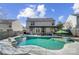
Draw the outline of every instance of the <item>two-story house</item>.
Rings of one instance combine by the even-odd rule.
[[[10,30],[15,31],[22,31],[23,29],[23,28],[19,21],[14,19],[0,19],[0,31],[6,31]]]
[[[23,27],[18,20],[14,19],[0,19],[0,40],[3,39],[14,36],[21,34],[23,30]]]
[[[53,28],[52,31],[51,29],[53,26],[54,28],[54,19],[50,18],[27,18],[26,23],[27,32],[28,32],[32,34],[48,34],[52,33]]]

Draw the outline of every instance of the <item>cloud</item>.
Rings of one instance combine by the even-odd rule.
[[[27,20],[25,19],[22,20],[22,18],[27,18],[27,17],[31,18],[35,18],[39,17],[37,18],[45,17],[46,11],[45,5],[41,4],[42,5],[30,5],[27,7],[19,11],[19,14],[17,15],[17,19],[19,19],[22,23],[23,21],[22,25],[25,26],[24,22]]]
[[[34,9],[35,5],[29,5],[29,7],[33,7]]]
[[[36,5],[29,5],[29,7],[35,10],[36,9]]]
[[[75,3],[72,8],[73,8],[75,14],[79,14],[79,3]]]
[[[51,9],[52,12],[55,12],[55,9]]]
[[[17,16],[18,20],[20,17],[32,17],[30,18],[37,17],[45,17],[46,11],[45,13],[46,9],[45,7],[42,3],[42,5],[38,5],[35,10],[35,6],[33,5],[28,6],[30,7],[26,7],[26,8],[21,10]],[[31,7],[32,7],[32,8],[31,9]]]
[[[45,5],[38,5],[37,10],[38,13],[39,11],[39,17],[44,17],[45,15],[45,10],[46,12]]]
[[[33,9],[29,7],[28,8],[22,9],[18,15],[17,18],[24,17],[34,17],[35,15],[35,13]]]
[[[60,22],[64,17],[65,16],[60,16],[58,18]]]

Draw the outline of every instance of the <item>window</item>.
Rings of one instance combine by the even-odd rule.
[[[38,27],[38,32],[40,32],[40,29]]]
[[[31,21],[31,25],[34,25],[36,23],[32,22]]]
[[[37,28],[36,31],[37,33]]]
[[[30,28],[30,31],[33,31],[33,28]]]
[[[13,26],[9,25],[9,29],[10,28]]]
[[[52,22],[52,25],[54,25],[54,22]]]
[[[12,31],[14,30],[11,29],[7,29],[7,32]]]
[[[40,30],[38,27],[36,30],[37,33],[41,31]]]

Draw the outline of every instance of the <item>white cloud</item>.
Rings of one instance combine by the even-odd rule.
[[[38,5],[37,10],[38,13],[39,11],[39,17],[44,17],[45,16],[45,12],[46,10],[45,5]]]
[[[30,5],[30,6],[25,8],[24,10],[23,8],[17,16],[17,18],[24,17],[45,17],[46,11],[45,13],[46,9],[44,5],[39,5],[35,8],[37,9],[33,9],[36,7],[34,5]],[[32,8],[31,9],[31,7],[32,7]]]
[[[34,5],[29,5],[29,7],[27,7],[21,10],[17,16],[17,18],[22,22],[27,20],[23,20],[21,19],[22,17],[27,18],[27,17],[34,18],[39,17],[37,18],[44,17],[45,17],[46,11],[46,9],[44,5],[43,4],[41,5],[36,5],[38,6]],[[26,24],[22,23],[23,26],[26,26],[24,25]]]
[[[35,5],[29,5],[29,7],[35,7]]]
[[[79,3],[75,3],[72,8],[73,8],[74,12],[74,13],[78,13],[79,15]]]
[[[52,12],[55,12],[55,9],[51,9]]]
[[[36,9],[36,5],[29,5],[29,7],[34,9],[35,10]]]
[[[60,16],[58,18],[60,22],[64,17],[65,16]]]
[[[37,11],[41,12],[45,10],[44,6],[45,7],[44,5],[38,5],[37,7]]]
[[[35,13],[33,9],[28,7],[29,8],[26,8],[20,11],[20,12],[17,17],[17,18],[24,17],[35,17]]]

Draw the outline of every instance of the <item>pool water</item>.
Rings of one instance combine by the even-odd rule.
[[[63,48],[65,43],[64,41],[56,40],[54,40],[59,38],[52,38],[52,39],[48,37],[26,37],[28,38],[24,41],[23,41],[19,44],[17,45],[20,46],[33,45],[39,46],[44,48],[54,50],[58,50]]]

